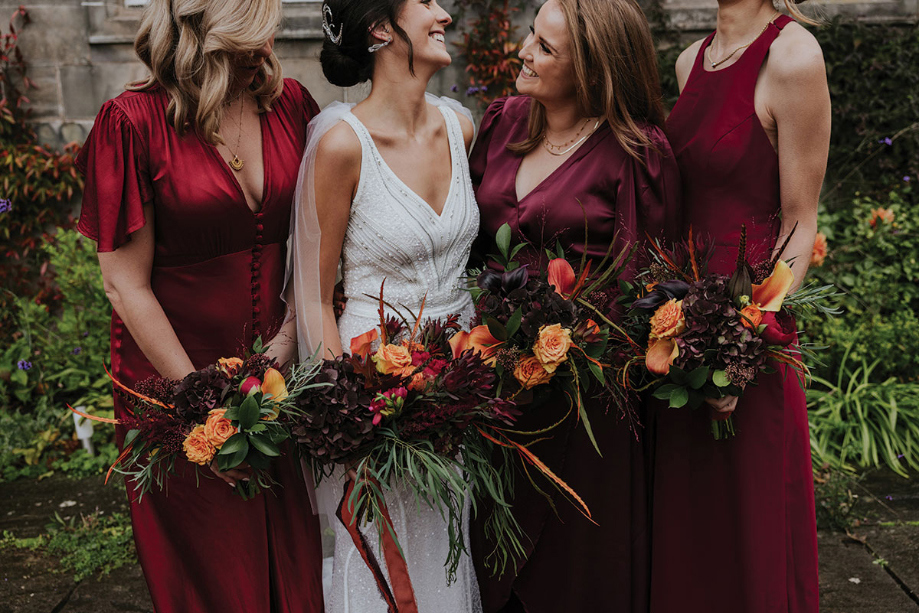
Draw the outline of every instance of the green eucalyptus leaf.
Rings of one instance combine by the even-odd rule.
[[[698,390],[707,382],[710,369],[708,366],[700,366],[689,373],[688,384],[691,388]]]
[[[729,378],[724,370],[717,370],[712,373],[712,381],[716,386],[720,388],[729,386],[731,383]]]
[[[254,396],[248,396],[242,403],[239,408],[238,413],[239,428],[242,430],[247,430],[258,423],[260,414],[260,407],[258,402]]]

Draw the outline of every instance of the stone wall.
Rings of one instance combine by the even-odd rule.
[[[33,22],[21,31],[21,47],[29,66],[29,75],[40,88],[28,92],[41,141],[57,147],[72,141],[83,141],[101,104],[123,91],[124,85],[145,75],[145,68],[136,60],[132,45],[142,11],[140,0],[0,0],[0,24],[24,2]],[[365,95],[366,86],[347,89],[332,86],[323,77],[318,61],[321,38],[320,4],[309,0],[284,0],[284,20],[277,38],[276,51],[283,64],[285,75],[296,78],[307,86],[321,106],[333,100],[356,100]],[[840,13],[871,21],[915,23],[919,14],[919,0],[830,0],[821,4],[806,3],[801,6],[829,17]],[[714,27],[716,0],[661,0],[670,15],[672,24],[690,37]],[[463,68],[458,62],[436,76],[430,90],[436,93],[464,99]],[[522,13],[520,22],[527,22],[532,16]],[[541,2],[533,1],[534,10]]]

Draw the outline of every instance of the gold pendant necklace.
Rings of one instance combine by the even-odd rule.
[[[240,102],[240,116],[237,124],[239,129],[237,144],[235,150],[229,152],[233,154],[233,158],[228,163],[233,170],[237,172],[241,171],[245,164],[243,160],[239,158],[238,153],[241,142],[242,131],[242,121],[244,105],[244,101],[241,93],[239,98]]]
[[[780,12],[776,11],[766,23],[756,37],[747,43],[736,48],[725,57],[723,59],[716,61],[712,59],[713,55],[712,48],[711,43],[708,48],[710,66],[713,70],[718,66],[726,62],[738,52],[750,46],[765,32],[768,27],[779,14]]]

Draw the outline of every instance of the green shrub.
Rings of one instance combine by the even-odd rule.
[[[846,208],[855,192],[878,196],[889,190],[892,185],[902,184],[904,176],[916,181],[919,174],[919,70],[919,25],[899,26],[861,23],[851,19],[837,18],[824,27],[811,29],[823,49],[833,107],[831,145],[824,203],[831,209]],[[917,203],[916,194],[911,194],[913,204]]]
[[[874,383],[872,373],[881,359],[869,364],[865,360],[853,365],[847,353],[842,359],[839,370],[832,380],[814,377],[814,384],[807,392],[812,454],[815,465],[847,470],[885,465],[904,477],[908,469],[919,470],[919,388],[916,384],[897,384],[893,378],[881,383]]]
[[[63,309],[58,314],[28,298],[15,296],[11,299],[18,328],[11,334],[12,343],[0,352],[0,462],[4,467],[3,478],[12,478],[24,466],[51,468],[49,463],[57,456],[71,452],[80,445],[73,439],[73,420],[65,405],[82,406],[94,413],[111,416],[112,407],[111,386],[102,366],[108,361],[110,305],[105,297],[93,243],[72,230],[58,230],[55,240],[44,247],[48,260],[56,275],[62,296]],[[111,440],[112,432],[110,428],[97,428],[95,439],[97,446]],[[27,470],[29,475],[40,468]]]
[[[809,342],[828,348],[819,354],[823,364],[815,368],[816,375],[832,379],[841,368],[843,355],[847,352],[855,363],[883,358],[872,372],[872,381],[878,383],[895,376],[900,382],[916,381],[919,377],[915,356],[919,353],[919,224],[915,210],[906,200],[913,188],[891,191],[884,201],[858,196],[849,209],[820,213],[819,228],[827,236],[828,254],[822,266],[811,266],[809,277],[819,283],[833,283],[843,294],[839,300],[845,314],[834,318],[813,318],[802,322]],[[892,223],[876,217],[872,226],[873,213],[882,210],[892,215]]]

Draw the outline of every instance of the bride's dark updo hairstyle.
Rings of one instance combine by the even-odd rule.
[[[390,30],[408,45],[409,68],[413,76],[413,49],[409,37],[397,23],[397,16],[407,0],[325,0],[323,7],[324,40],[320,56],[320,61],[324,75],[332,85],[347,87],[368,81],[372,75],[375,57],[368,47],[379,41],[371,36],[371,30],[380,23],[388,23]]]

